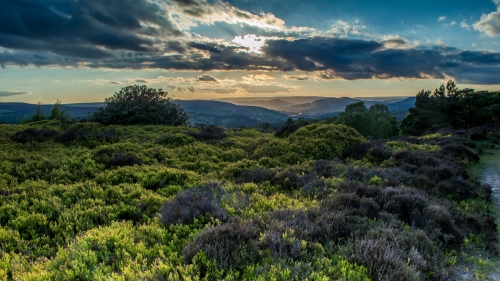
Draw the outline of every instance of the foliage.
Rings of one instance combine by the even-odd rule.
[[[401,121],[400,128],[401,134],[410,135],[421,135],[425,133],[434,132],[442,128],[467,129],[495,122],[500,122],[500,92],[480,91],[476,91],[472,89],[458,89],[453,81],[449,80],[445,86],[443,85],[433,91],[434,92],[422,90],[416,96],[415,106],[409,110],[409,114]]]
[[[356,103],[346,106],[345,112],[340,113],[338,117],[334,119],[334,124],[343,124],[354,128],[362,135],[366,137],[370,136],[377,139],[387,138],[398,135],[398,125],[395,117],[390,114],[387,106],[380,104],[374,104],[368,110],[363,102],[361,101]]]
[[[125,87],[110,97],[105,99],[104,105],[89,116],[90,120],[104,124],[118,124],[122,125],[145,124],[160,124],[176,126],[185,125],[189,117],[178,105],[173,103],[171,98],[167,97],[167,93],[159,89],[148,88],[144,85],[142,86],[134,85]]]
[[[283,126],[282,126],[273,134],[277,137],[286,137],[298,130],[300,128],[304,126],[308,125],[308,122],[301,118],[296,121],[294,121],[290,118],[288,118]]]
[[[28,120],[28,122],[35,122],[42,121],[46,119],[46,116],[42,109],[43,102],[38,102],[36,105],[35,110],[35,114],[31,116]]]
[[[199,128],[145,125],[128,126],[62,122],[57,119],[27,124],[0,125],[0,279],[27,280],[378,280],[444,280],[453,269],[444,261],[452,259],[451,252],[459,253],[470,236],[494,254],[498,242],[495,235],[496,224],[487,213],[491,191],[468,176],[467,167],[477,160],[478,147],[467,138],[469,132],[448,132],[423,138],[401,137],[391,140],[367,140],[352,128],[343,125],[312,123],[280,137],[253,129]],[[474,130],[489,137],[494,133],[494,126]]]
[[[71,118],[68,113],[64,110],[61,110],[61,101],[57,100],[52,109],[50,114],[47,119],[52,120],[60,120],[69,121]]]

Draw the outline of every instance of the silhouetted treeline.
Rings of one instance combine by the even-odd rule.
[[[500,122],[500,92],[484,91],[476,91],[473,89],[458,89],[453,80],[447,82],[446,86],[442,85],[433,92],[423,90],[416,95],[415,107],[410,109],[408,115],[401,121],[400,128],[401,135],[420,135],[426,133],[435,131],[441,128],[466,129],[494,122]]]

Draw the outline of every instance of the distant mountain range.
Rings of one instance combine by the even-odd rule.
[[[225,102],[205,100],[175,100],[174,102],[180,105],[186,112],[193,117],[188,121],[195,125],[200,124],[214,124],[222,126],[230,127],[253,126],[263,122],[275,123],[284,121],[290,117],[286,114],[271,110],[266,108],[253,106],[240,106]],[[18,123],[27,118],[35,113],[35,105],[24,103],[0,103],[0,122],[13,124]],[[87,117],[89,113],[102,106],[102,103],[78,103],[76,104],[69,104],[61,105],[61,109],[65,110],[74,118],[83,118]],[[42,109],[48,117],[54,105],[42,105]]]
[[[296,105],[288,107],[282,108],[279,111],[292,115],[298,115],[316,117],[330,114],[335,115],[344,111],[346,106],[361,101],[363,101],[367,107],[369,107],[375,104],[382,104],[387,105],[390,111],[402,111],[406,112],[409,108],[413,107],[415,102],[415,97],[410,97],[396,102],[389,100],[380,101],[374,100],[364,100],[353,98],[344,97],[340,98],[329,98],[319,99],[309,103]],[[405,115],[397,119],[402,119]]]
[[[214,124],[227,127],[231,127],[252,126],[257,125],[262,122],[266,122],[273,123],[285,121],[289,116],[286,114],[271,110],[266,108],[254,106],[241,106],[226,102],[203,100],[176,100],[174,102],[179,104],[184,110],[192,116],[190,122],[195,125],[198,124]]]
[[[228,127],[254,126],[262,122],[276,123],[284,121],[291,116],[310,118],[322,118],[337,115],[345,110],[347,105],[363,100],[368,107],[376,103],[386,104],[392,113],[399,121],[406,116],[408,109],[414,106],[415,97],[381,98],[349,98],[299,97],[285,97],[273,98],[269,97],[247,98],[229,98],[224,101],[206,100],[173,100],[193,117],[188,121],[195,125],[200,124],[213,124]],[[35,105],[24,103],[0,103],[0,123],[18,123],[35,113]],[[74,104],[62,104],[61,108],[69,113],[71,117],[86,118],[90,112],[103,105],[100,103],[76,103]],[[53,105],[43,105],[42,110],[49,115]]]
[[[266,100],[253,100],[249,101],[245,100],[229,102],[236,105],[252,106],[256,106],[265,108],[273,110],[278,110],[286,107],[290,107],[297,104],[290,102],[277,98],[278,99]]]

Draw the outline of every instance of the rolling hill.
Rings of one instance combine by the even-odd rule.
[[[225,102],[201,100],[175,100],[174,102],[178,104],[188,113],[193,117],[189,120],[193,125],[202,124],[212,124],[229,127],[253,126],[263,122],[267,122],[272,123],[277,122],[281,122],[287,119],[289,115],[261,107],[253,106],[240,106]],[[0,123],[16,124],[27,118],[35,113],[35,105],[24,103],[0,103]],[[72,118],[85,118],[91,112],[102,105],[102,103],[79,103],[75,104],[67,104],[61,105],[62,109],[67,111]],[[42,109],[48,116],[53,106],[53,105],[42,105]]]

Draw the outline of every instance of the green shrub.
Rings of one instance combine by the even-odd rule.
[[[176,126],[185,125],[190,116],[182,110],[179,105],[172,102],[171,98],[167,97],[167,93],[159,89],[148,88],[144,85],[142,86],[134,85],[125,87],[111,97],[105,99],[104,105],[89,116],[89,120],[104,124],[134,125],[135,124],[160,124]]]
[[[339,158],[344,153],[360,143],[365,139],[360,134],[353,129],[343,125],[323,124],[312,124],[301,128],[297,131],[289,136],[289,138],[293,151],[294,151],[303,155],[308,159],[328,159]]]

